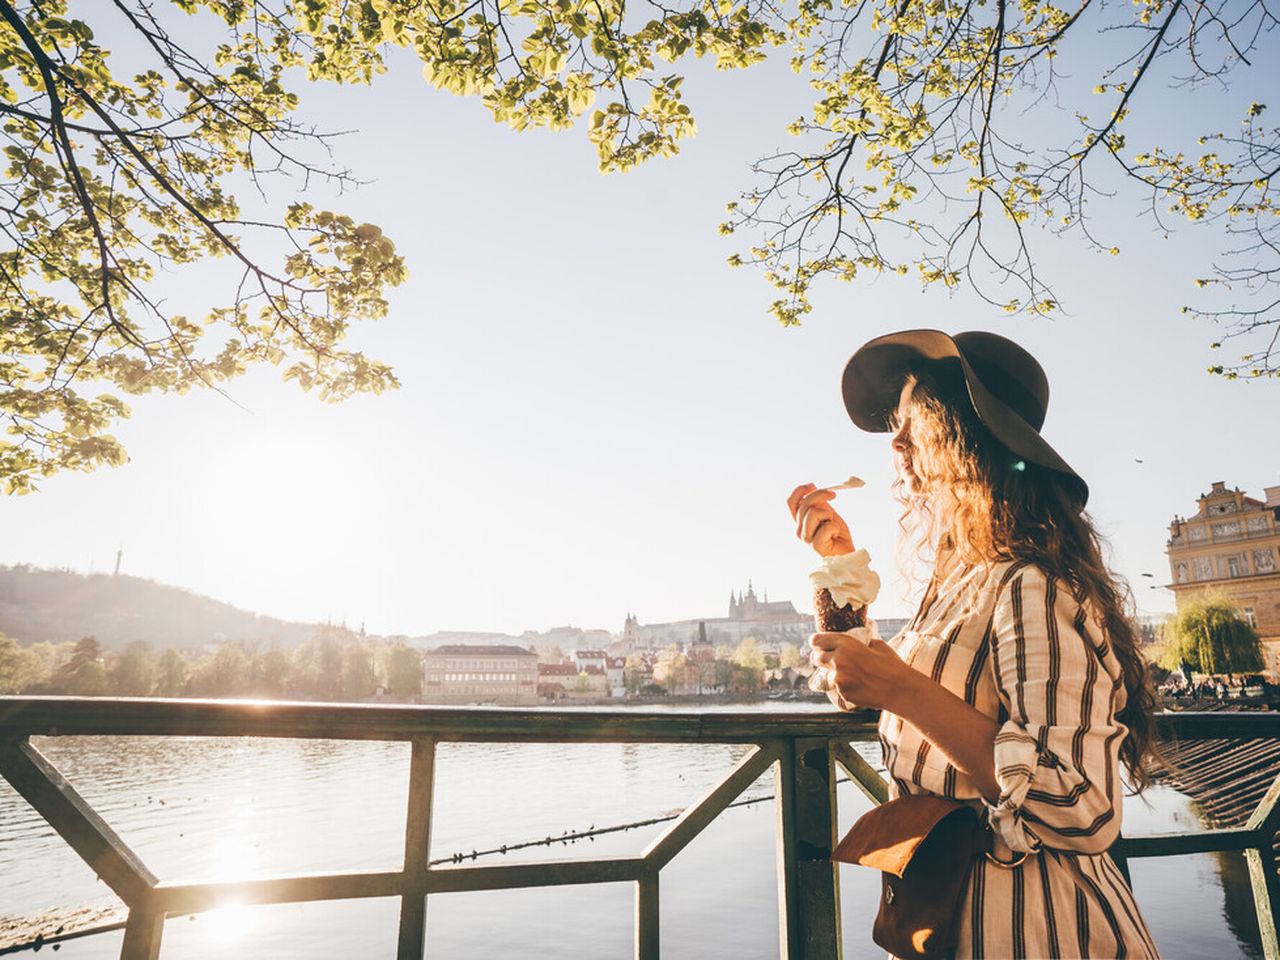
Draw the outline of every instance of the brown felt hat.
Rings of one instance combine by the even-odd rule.
[[[922,329],[904,331],[875,338],[858,349],[848,361],[842,376],[843,402],[856,426],[871,432],[889,432],[905,378],[927,366],[958,361],[972,406],[980,420],[1009,451],[1024,460],[1068,476],[1083,508],[1088,498],[1088,485],[1040,435],[1049,399],[1049,385],[1042,367],[1028,352],[1006,337],[983,331],[962,332],[952,336],[938,330]]]

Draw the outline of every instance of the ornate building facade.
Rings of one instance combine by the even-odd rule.
[[[1180,609],[1189,600],[1213,593],[1224,595],[1236,604],[1261,637],[1267,652],[1267,668],[1272,677],[1280,677],[1280,486],[1264,488],[1264,500],[1253,498],[1236,489],[1227,489],[1224,482],[1214,482],[1210,491],[1199,498],[1197,513],[1189,518],[1177,517],[1170,524],[1167,548],[1172,580],[1169,586]]]

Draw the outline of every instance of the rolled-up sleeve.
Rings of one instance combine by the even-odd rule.
[[[1001,795],[996,803],[987,802],[992,827],[1012,851],[1031,852],[1042,846],[1091,853],[1105,851],[1119,835],[1123,791],[1119,775],[1119,749],[1127,729],[1115,719],[1125,692],[1117,663],[1099,629],[1065,585],[1034,567],[1023,567],[1001,589],[992,624],[992,667],[997,692],[1008,716],[995,737],[995,767]]]

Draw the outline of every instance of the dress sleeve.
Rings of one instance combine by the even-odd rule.
[[[1119,749],[1127,730],[1115,717],[1125,700],[1120,670],[1099,629],[1065,585],[1034,567],[1023,567],[1003,586],[997,599],[991,633],[993,671],[996,690],[1008,716],[996,735],[994,750],[996,776],[1001,791],[997,803],[986,802],[992,827],[1013,852],[1032,852],[1043,846],[1095,854],[1106,850],[1119,835],[1123,791],[1119,775]]]

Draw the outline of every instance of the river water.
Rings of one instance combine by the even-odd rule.
[[[399,869],[402,861],[409,746],[325,741],[114,737],[38,739],[36,743],[156,874],[165,880],[231,880],[279,874]],[[557,744],[443,744],[438,748],[432,857],[467,854],[467,864],[636,854],[665,827],[654,825],[597,838],[470,859],[470,852],[676,813],[720,780],[750,748],[726,745]],[[730,809],[663,870],[661,892],[663,960],[767,960],[778,956],[773,803],[763,802]],[[630,883],[515,891],[435,895],[427,902],[427,956],[464,960],[623,960],[631,955],[633,894]],[[168,958],[387,958],[395,956],[397,899],[256,907],[235,906],[166,921],[162,956]],[[1259,957],[1258,940],[1242,854],[1207,854],[1132,863],[1136,896],[1166,957]],[[111,894],[30,808],[0,779],[0,915],[30,915],[54,906],[110,902]],[[869,869],[840,867],[845,957],[883,957],[868,937],[880,881]],[[1126,835],[1192,829],[1201,822],[1191,802],[1171,789],[1156,787],[1125,805]],[[118,957],[122,934],[114,931],[63,943],[58,957],[93,960]],[[868,806],[848,783],[837,791],[842,831]],[[772,794],[771,773],[747,789],[746,800]]]

